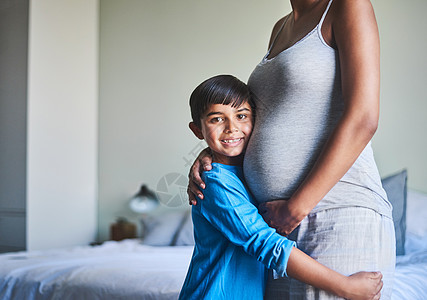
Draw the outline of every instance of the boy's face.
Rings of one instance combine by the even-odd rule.
[[[205,140],[212,151],[213,151],[214,161],[220,163],[233,165],[242,163],[242,159],[253,128],[253,119],[252,110],[249,104],[246,102],[239,107],[232,107],[231,105],[215,104],[210,106],[202,117],[200,129],[193,124],[189,126],[198,137]]]

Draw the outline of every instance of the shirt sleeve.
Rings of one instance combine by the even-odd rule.
[[[232,243],[243,248],[246,253],[254,257],[268,268],[273,269],[282,277],[287,276],[286,271],[287,263],[292,249],[296,243],[280,235],[264,221],[257,208],[250,200],[248,193],[243,183],[236,178],[231,180],[224,180],[219,178],[214,174],[209,174],[205,176],[206,188],[204,191],[205,199],[197,202],[201,204],[200,211],[203,216]]]

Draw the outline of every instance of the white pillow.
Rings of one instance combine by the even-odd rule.
[[[195,244],[193,230],[193,224],[191,214],[191,209],[186,215],[185,220],[180,229],[177,233],[176,238],[173,244],[173,245],[178,246],[182,246],[193,245]]]
[[[417,236],[422,237],[427,237],[427,194],[408,189],[407,200],[407,208],[406,212],[407,216],[406,220],[407,226],[406,231]]]
[[[142,243],[146,245],[157,246],[171,246],[175,236],[182,225],[186,216],[186,211],[182,210],[170,210],[172,211],[167,211],[155,216],[152,216],[144,218],[143,221],[146,225],[145,235],[143,238]]]

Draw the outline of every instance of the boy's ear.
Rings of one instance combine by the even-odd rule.
[[[190,122],[189,125],[189,127],[191,130],[196,136],[197,137],[202,140],[204,139],[204,137],[201,130],[194,122]]]

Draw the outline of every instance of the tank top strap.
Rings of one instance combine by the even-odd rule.
[[[319,22],[318,27],[321,28],[325,18],[328,12],[333,0],[329,0],[329,2]]]
[[[278,31],[274,37],[270,46],[266,54],[263,59],[264,60],[266,60],[269,55],[271,51],[271,50],[275,44],[276,41],[279,35],[282,31],[290,15],[289,13],[284,19],[281,26]]]

